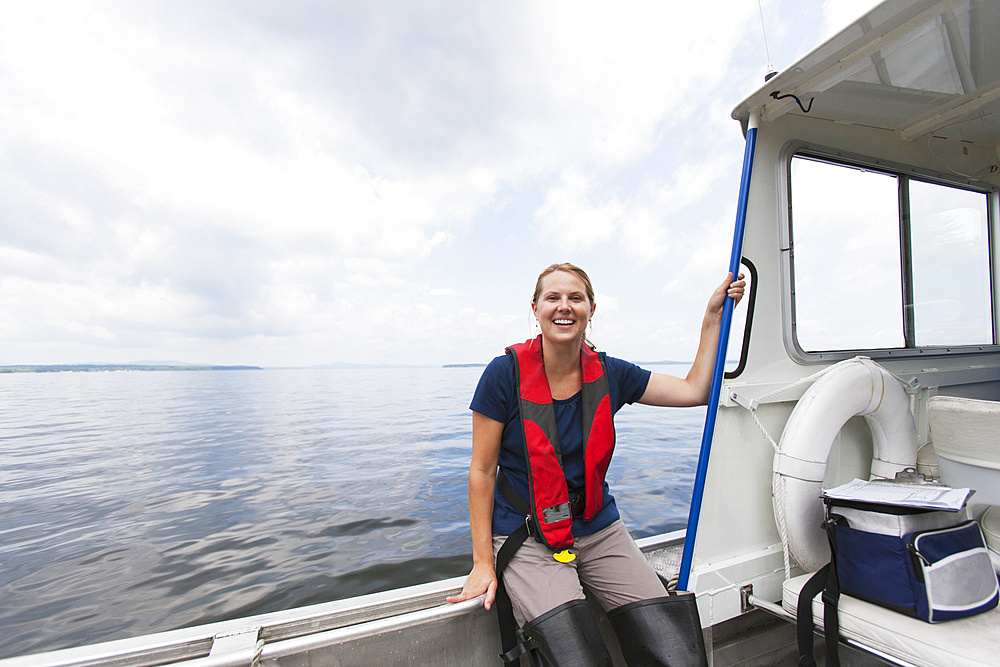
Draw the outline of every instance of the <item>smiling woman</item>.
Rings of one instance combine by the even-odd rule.
[[[505,658],[513,662],[523,652],[536,650],[552,665],[606,665],[611,661],[583,595],[588,590],[608,613],[617,636],[631,664],[660,664],[663,655],[687,654],[687,664],[704,664],[705,658],[693,595],[680,607],[670,598],[625,528],[605,478],[615,446],[614,414],[625,405],[637,402],[661,406],[689,406],[706,402],[725,299],[741,299],[745,282],[730,275],[715,289],[704,316],[698,354],[686,378],[653,373],[594,349],[584,335],[596,309],[593,286],[585,271],[572,264],[552,264],[538,278],[531,305],[542,332],[537,338],[512,346],[485,369],[473,399],[473,450],[469,476],[469,506],[474,565],[461,593],[448,599],[456,603],[483,595],[486,609],[496,600]],[[690,633],[663,632],[681,622],[694,630]]]

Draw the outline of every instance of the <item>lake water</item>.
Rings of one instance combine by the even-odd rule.
[[[0,374],[0,657],[25,654],[285,609],[466,574],[471,565],[466,486],[471,444],[469,402],[482,368],[415,368],[401,369],[113,372]],[[663,409],[626,405],[616,419],[618,444],[609,479],[627,526],[636,538],[684,527],[705,409]],[[684,373],[686,369],[658,365],[658,372]]]

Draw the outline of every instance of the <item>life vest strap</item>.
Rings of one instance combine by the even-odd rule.
[[[526,517],[531,514],[530,508],[527,502],[517,491],[505,475],[502,469],[498,469],[497,478],[497,486],[503,496],[516,512],[522,516]]]
[[[499,550],[496,557],[495,569],[497,584],[495,599],[502,650],[500,656],[506,664],[515,663],[526,650],[518,640],[517,633],[518,628],[513,614],[512,603],[504,585],[503,576],[504,571],[516,552],[528,537],[529,529],[527,522],[509,535]]]

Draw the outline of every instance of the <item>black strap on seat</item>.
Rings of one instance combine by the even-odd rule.
[[[812,575],[800,590],[797,603],[796,616],[796,626],[799,655],[798,667],[815,667],[816,663],[813,653],[813,621],[812,604],[814,597],[825,590],[831,564],[828,563]]]
[[[830,569],[826,589],[823,593],[824,609],[824,631],[826,651],[826,663],[828,667],[840,667],[838,650],[839,634],[839,617],[838,606],[841,593],[837,568],[837,549],[835,528],[837,517],[829,516],[824,524],[830,545],[831,557]]]
[[[824,631],[826,662],[827,667],[839,667],[839,616],[838,607],[840,594],[839,581],[836,569],[836,542],[834,530],[835,519],[829,517],[824,523],[830,545],[831,561],[819,570],[804,584],[799,593],[796,611],[796,626],[799,655],[798,667],[815,667],[816,663],[813,654],[813,623],[812,602],[816,595],[821,593],[824,606]]]

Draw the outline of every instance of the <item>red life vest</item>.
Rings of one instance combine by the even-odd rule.
[[[552,396],[544,369],[541,335],[534,339],[508,347],[506,351],[514,357],[519,398],[520,417],[523,429],[528,473],[529,504],[534,532],[549,548],[559,549],[571,546],[574,541],[572,530],[573,513],[563,466]],[[615,444],[615,437],[607,376],[599,354],[583,343],[581,349],[582,378],[581,401],[583,424],[585,487],[584,519],[592,519],[603,506],[603,484]]]

